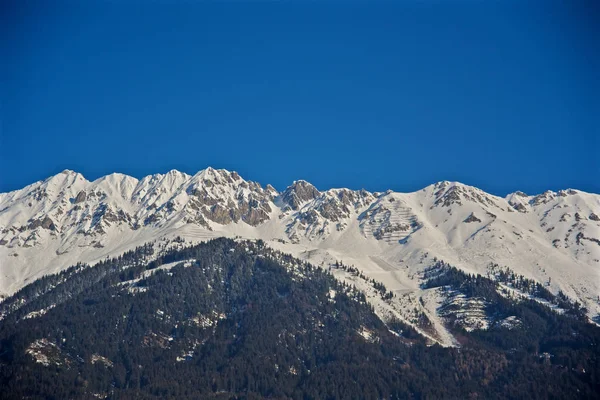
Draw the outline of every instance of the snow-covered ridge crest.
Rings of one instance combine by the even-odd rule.
[[[415,276],[423,264],[425,254],[442,259],[466,271],[483,273],[490,262],[505,265],[531,279],[548,283],[551,291],[563,290],[567,295],[584,303],[592,315],[600,310],[597,295],[600,291],[600,195],[570,189],[531,196],[518,191],[503,198],[458,182],[441,181],[411,193],[386,192],[372,193],[365,190],[335,189],[318,189],[307,181],[297,180],[281,192],[270,186],[246,180],[237,173],[221,169],[206,168],[192,176],[175,170],[138,179],[118,173],[105,176],[90,182],[78,173],[68,170],[18,190],[0,195],[0,295],[10,294],[30,281],[48,273],[56,272],[78,262],[92,263],[108,256],[115,256],[145,242],[177,235],[194,242],[220,236],[262,239],[272,246],[313,262],[325,264],[339,260],[356,266],[393,290],[410,291],[416,289]]]

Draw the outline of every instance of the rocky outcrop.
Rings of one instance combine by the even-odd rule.
[[[436,200],[434,204],[436,206],[450,207],[453,203],[454,204],[462,205],[461,200],[460,193],[461,189],[457,186],[451,186],[447,191],[439,190],[436,194]]]
[[[474,213],[471,213],[463,222],[467,223],[480,222],[482,221],[480,219],[476,217]]]
[[[255,227],[267,220],[272,209],[270,204],[277,195],[277,191],[269,184],[265,189],[257,182],[243,180],[236,172],[208,168],[192,178],[185,190],[189,197],[188,202],[181,207],[188,214],[187,221],[198,221],[205,222],[209,220],[218,224],[225,225],[241,221]]]
[[[554,193],[551,191],[547,191],[543,193],[534,197],[529,203],[533,206],[537,206],[541,204],[546,204],[550,201],[554,199],[555,197]]]
[[[334,229],[339,232],[346,228],[351,218],[357,218],[360,210],[371,203],[375,198],[371,193],[365,190],[355,191],[347,189],[333,189],[320,193],[316,197],[311,198],[316,194],[312,185],[308,186],[303,182],[294,182],[299,185],[301,197],[295,195],[287,188],[287,199],[293,199],[285,203],[288,211],[293,207],[301,207],[296,213],[292,213],[293,220],[287,227],[286,231],[290,240],[294,241],[300,236],[305,236],[311,238],[323,238]],[[306,199],[300,202],[300,198]]]
[[[209,219],[219,224],[225,225],[231,222],[237,222],[239,219],[239,214],[233,209],[229,209],[219,204],[215,204],[215,205],[209,208],[205,208],[203,214]]]
[[[200,188],[195,188],[190,191],[190,194],[196,198],[195,202],[200,205],[205,205],[212,206],[218,203],[218,199],[212,197],[207,189],[215,185],[212,182],[208,181],[210,183]]]
[[[318,211],[322,217],[332,222],[337,222],[350,216],[352,212],[370,203],[374,198],[370,193],[364,190],[359,191],[355,191],[344,189],[336,189],[325,192],[314,201],[314,209]]]
[[[41,227],[44,229],[49,229],[47,230],[55,231],[56,230],[56,226],[52,219],[50,217],[46,216],[42,219],[43,218],[33,220],[32,219],[27,227],[27,228],[31,230]]]
[[[522,213],[527,213],[527,208],[521,203],[514,203],[516,204],[511,204],[515,210],[516,210]]]
[[[242,216],[242,220],[246,223],[252,226],[256,226],[267,220],[270,216],[262,209],[251,209]]]
[[[483,206],[500,208],[496,202],[487,194],[479,189],[460,184],[453,184],[452,186],[447,182],[437,183],[433,190],[437,189],[434,194],[436,200],[434,204],[436,206],[450,207],[452,204],[462,205],[464,201],[479,203]]]
[[[272,210],[269,204],[269,197],[250,196],[247,200],[242,196],[238,197],[237,207],[242,220],[246,223],[252,226],[256,226],[267,220],[269,218],[269,214]]]
[[[397,232],[407,232],[413,228],[413,224],[399,223],[394,224],[381,226],[383,227],[375,231],[373,235],[376,239],[381,240],[385,238],[387,234],[391,234]]]
[[[281,200],[286,204],[290,206],[292,210],[298,210],[303,203],[310,200],[316,199],[321,193],[311,184],[303,180],[298,180],[300,181],[296,181],[283,192],[281,196]]]
[[[78,204],[83,202],[85,201],[87,196],[85,191],[80,191],[75,198],[73,202],[74,204]]]

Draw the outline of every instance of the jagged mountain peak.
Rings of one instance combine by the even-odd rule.
[[[217,169],[210,167],[208,167],[198,172],[194,176],[195,178],[208,179],[217,179],[215,180],[223,179],[232,178],[232,174],[235,180],[242,178],[235,171],[231,172],[225,169]]]
[[[299,185],[288,187],[281,197],[284,205],[284,212],[294,211],[290,214],[291,220],[287,222],[286,233],[293,242],[298,242],[300,237],[304,236],[308,238],[324,240],[334,232],[342,232],[351,224],[353,219],[357,219],[361,211],[374,201],[375,197],[366,190],[332,189],[320,192],[305,180]]]
[[[440,181],[424,189],[426,192],[431,193],[433,200],[431,207],[450,207],[453,205],[461,206],[465,203],[476,203],[485,208],[491,207],[496,208],[500,208],[499,202],[501,198],[490,194],[476,187],[457,182],[444,181]]]
[[[548,190],[545,191],[536,195],[528,195],[520,191],[508,194],[505,199],[513,208],[520,212],[525,213],[529,212],[534,209],[547,207],[549,205],[553,206],[559,203],[572,202],[577,203],[586,202],[590,194],[569,188],[556,191]],[[571,200],[567,200],[567,198],[571,198]]]
[[[281,197],[283,202],[289,206],[293,210],[298,210],[302,204],[308,201],[317,198],[321,194],[315,186],[308,182],[304,180],[296,180],[289,186],[283,192]]]
[[[298,192],[305,191],[310,192],[311,196],[309,197],[315,197],[319,194],[320,194],[319,190],[312,184],[309,182],[305,180],[294,180],[292,184],[286,188],[286,191],[293,191]]]

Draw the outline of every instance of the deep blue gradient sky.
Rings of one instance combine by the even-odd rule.
[[[0,192],[14,190],[68,168],[82,173],[90,180],[115,171],[139,177],[176,168],[191,174],[208,166],[237,170],[243,177],[282,189],[296,179],[307,179],[319,188],[340,187],[413,191],[439,180],[457,180],[500,195],[517,190],[533,193],[570,187],[600,193],[599,129],[600,107],[600,15],[594,2],[510,2],[458,1],[454,3],[418,1],[385,2],[297,1],[227,2],[223,4],[199,1],[110,2],[27,2],[8,0],[0,8],[0,117]]]

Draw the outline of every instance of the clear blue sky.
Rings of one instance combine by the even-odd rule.
[[[0,192],[16,189],[69,167],[91,180],[115,171],[139,177],[176,168],[191,174],[208,166],[237,170],[243,177],[282,189],[296,179],[307,179],[319,188],[340,187],[413,191],[439,180],[458,180],[500,195],[517,190],[533,193],[570,187],[600,193],[599,129],[600,107],[600,14],[596,2],[403,1],[392,2],[292,1],[230,2],[180,1],[26,2],[7,0],[0,7]]]

